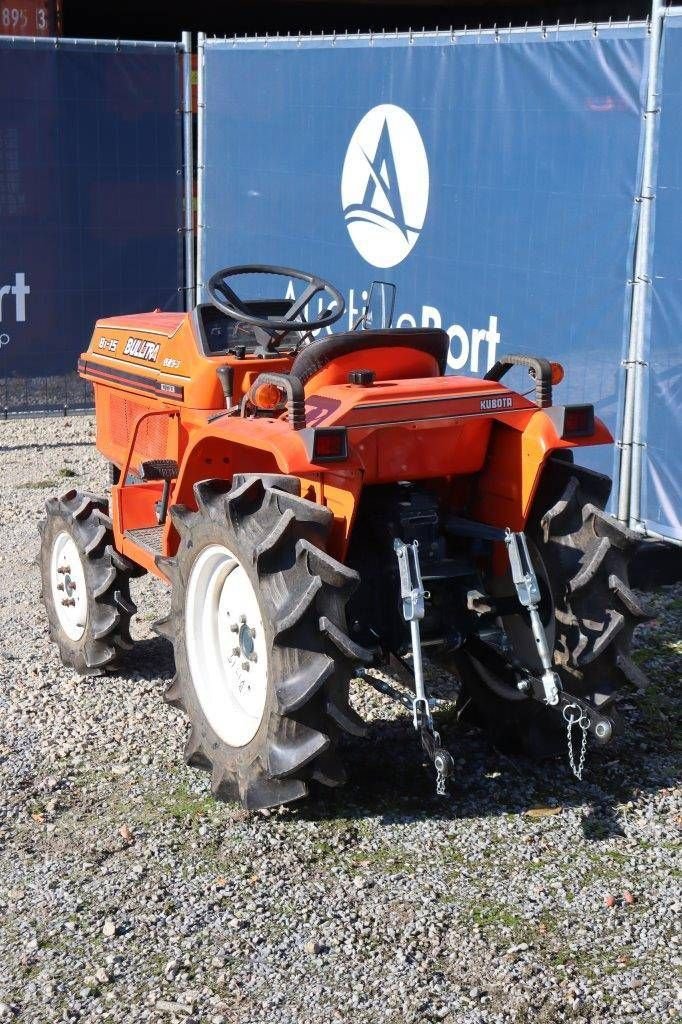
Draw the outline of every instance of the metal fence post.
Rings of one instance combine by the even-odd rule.
[[[654,213],[653,206],[657,183],[656,151],[660,128],[660,94],[661,52],[663,28],[666,11],[663,0],[652,0],[652,29],[649,84],[647,98],[647,117],[651,122],[649,153],[649,179],[645,179],[648,191],[648,201],[643,204],[646,208],[646,232],[643,242],[646,282],[646,301],[643,305],[645,316],[650,309],[652,298],[653,263],[650,243]],[[632,469],[631,476],[629,520],[631,527],[638,527],[641,522],[641,510],[643,483],[643,455],[647,437],[647,425],[645,421],[646,396],[645,391],[648,382],[645,370],[648,364],[645,360],[647,353],[647,342],[652,343],[646,332],[646,320],[644,319],[636,353],[634,399],[635,403],[632,444]],[[647,195],[643,187],[643,195]]]
[[[192,42],[191,32],[183,31],[182,36],[183,116],[184,203],[184,253],[185,259],[184,304],[186,310],[191,310],[195,304],[195,258],[194,249],[195,243],[194,220],[194,157],[192,111]]]
[[[652,0],[647,89],[644,117],[644,136],[640,194],[638,200],[640,208],[635,248],[632,304],[628,353],[625,363],[626,377],[619,483],[618,518],[633,525],[640,521],[642,480],[642,448],[645,443],[643,418],[645,377],[643,363],[646,345],[646,326],[651,294],[651,271],[650,246],[653,206],[655,194],[655,159],[659,117],[658,101],[661,39],[664,14],[664,0]]]
[[[204,73],[205,33],[199,32],[197,36],[197,234],[196,257],[196,301],[201,303],[203,296],[202,292],[203,286],[202,278],[204,262],[205,232],[204,216],[205,146],[205,77]]]

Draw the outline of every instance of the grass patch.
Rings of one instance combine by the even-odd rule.
[[[528,930],[528,925],[525,920],[511,911],[505,906],[491,902],[487,903],[482,899],[471,911],[471,919],[474,924],[484,928],[498,926],[519,934]]]
[[[214,814],[219,808],[217,803],[210,793],[202,794],[193,793],[187,784],[181,784],[161,798],[161,805],[164,811],[172,817],[178,819],[189,817],[199,818]]]
[[[660,652],[658,648],[648,647],[641,647],[643,648],[638,648],[631,651],[631,657],[637,664],[641,665],[645,664],[650,660],[656,657]]]
[[[638,704],[647,730],[655,733],[662,738],[675,749],[679,749],[682,743],[679,727],[679,710],[675,696],[666,685],[660,686],[656,683],[652,683],[638,698]]]
[[[37,481],[27,481],[18,485],[21,489],[39,489],[56,488],[58,485],[56,481],[49,479]]]
[[[62,467],[58,472],[58,476],[61,478],[76,478],[79,474],[75,471],[68,467]]]

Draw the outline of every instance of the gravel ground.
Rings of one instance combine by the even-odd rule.
[[[408,716],[377,694],[358,691],[355,704],[373,722],[370,740],[347,742],[351,785],[280,813],[249,815],[238,807],[211,802],[205,777],[182,762],[185,721],[160,698],[173,669],[170,645],[150,634],[150,622],[164,612],[168,597],[155,579],[137,581],[136,647],[118,676],[84,681],[62,666],[49,639],[39,595],[37,522],[46,496],[76,486],[104,492],[107,471],[94,448],[91,418],[0,422],[0,787],[0,1021],[225,1022],[287,1024],[410,1022],[660,1022],[680,1020],[672,967],[679,962],[679,759],[675,749],[682,587],[665,588],[650,598],[658,618],[636,634],[637,659],[654,681],[648,693],[623,700],[628,735],[617,748],[589,754],[585,782],[578,783],[565,767],[512,762],[493,751],[479,731],[458,725],[445,709],[444,732],[458,767],[451,797],[436,799],[431,776],[420,762]]]

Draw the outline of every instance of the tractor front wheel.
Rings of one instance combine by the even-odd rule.
[[[106,499],[72,489],[61,498],[51,497],[46,504],[47,518],[39,523],[41,538],[40,562],[42,581],[42,595],[48,617],[50,638],[58,645],[62,661],[84,675],[100,675],[115,668],[120,654],[132,646],[129,629],[131,617],[137,610],[130,597],[129,579],[141,572],[132,562],[116,550]]]
[[[188,764],[211,771],[213,796],[224,800],[240,799],[247,809],[267,808],[305,797],[312,779],[333,787],[345,782],[345,772],[335,749],[340,729],[361,735],[365,726],[347,704],[353,663],[362,654],[346,633],[345,604],[358,583],[358,575],[327,554],[324,549],[333,518],[329,509],[300,497],[300,481],[293,476],[235,476],[231,488],[219,480],[200,482],[194,488],[198,511],[177,506],[170,512],[181,540],[175,557],[158,560],[172,584],[171,614],[155,628],[173,643],[177,671],[165,699],[184,710],[191,725],[184,756]]]

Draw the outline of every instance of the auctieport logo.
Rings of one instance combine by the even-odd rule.
[[[429,166],[423,141],[415,121],[403,108],[389,104],[383,104],[371,109],[359,122],[348,145],[342,172],[341,197],[347,228],[353,244],[361,256],[374,267],[387,268],[395,266],[404,260],[416,243],[425,221],[429,196]]]
[[[391,268],[402,262],[414,248],[425,223],[429,200],[430,178],[428,159],[423,141],[414,119],[402,108],[388,103],[371,108],[360,120],[349,142],[342,171],[341,196],[346,225],[353,245],[365,261],[378,268]],[[402,312],[396,319],[396,327],[428,327],[445,328],[450,340],[447,364],[450,372],[468,368],[474,373],[492,368],[501,339],[496,315],[489,315],[487,326],[468,329],[457,323],[448,323],[449,316],[433,306],[424,304],[419,312]],[[348,325],[351,330],[367,299],[367,292],[350,289],[348,296]]]
[[[0,286],[0,324],[4,323],[7,316],[8,309],[11,309],[9,296],[14,296],[14,319],[16,323],[25,323],[27,318],[26,299],[32,289],[26,284],[26,275],[20,271],[14,274],[14,284],[7,284]],[[0,330],[0,348],[4,347],[10,343],[10,335]]]

